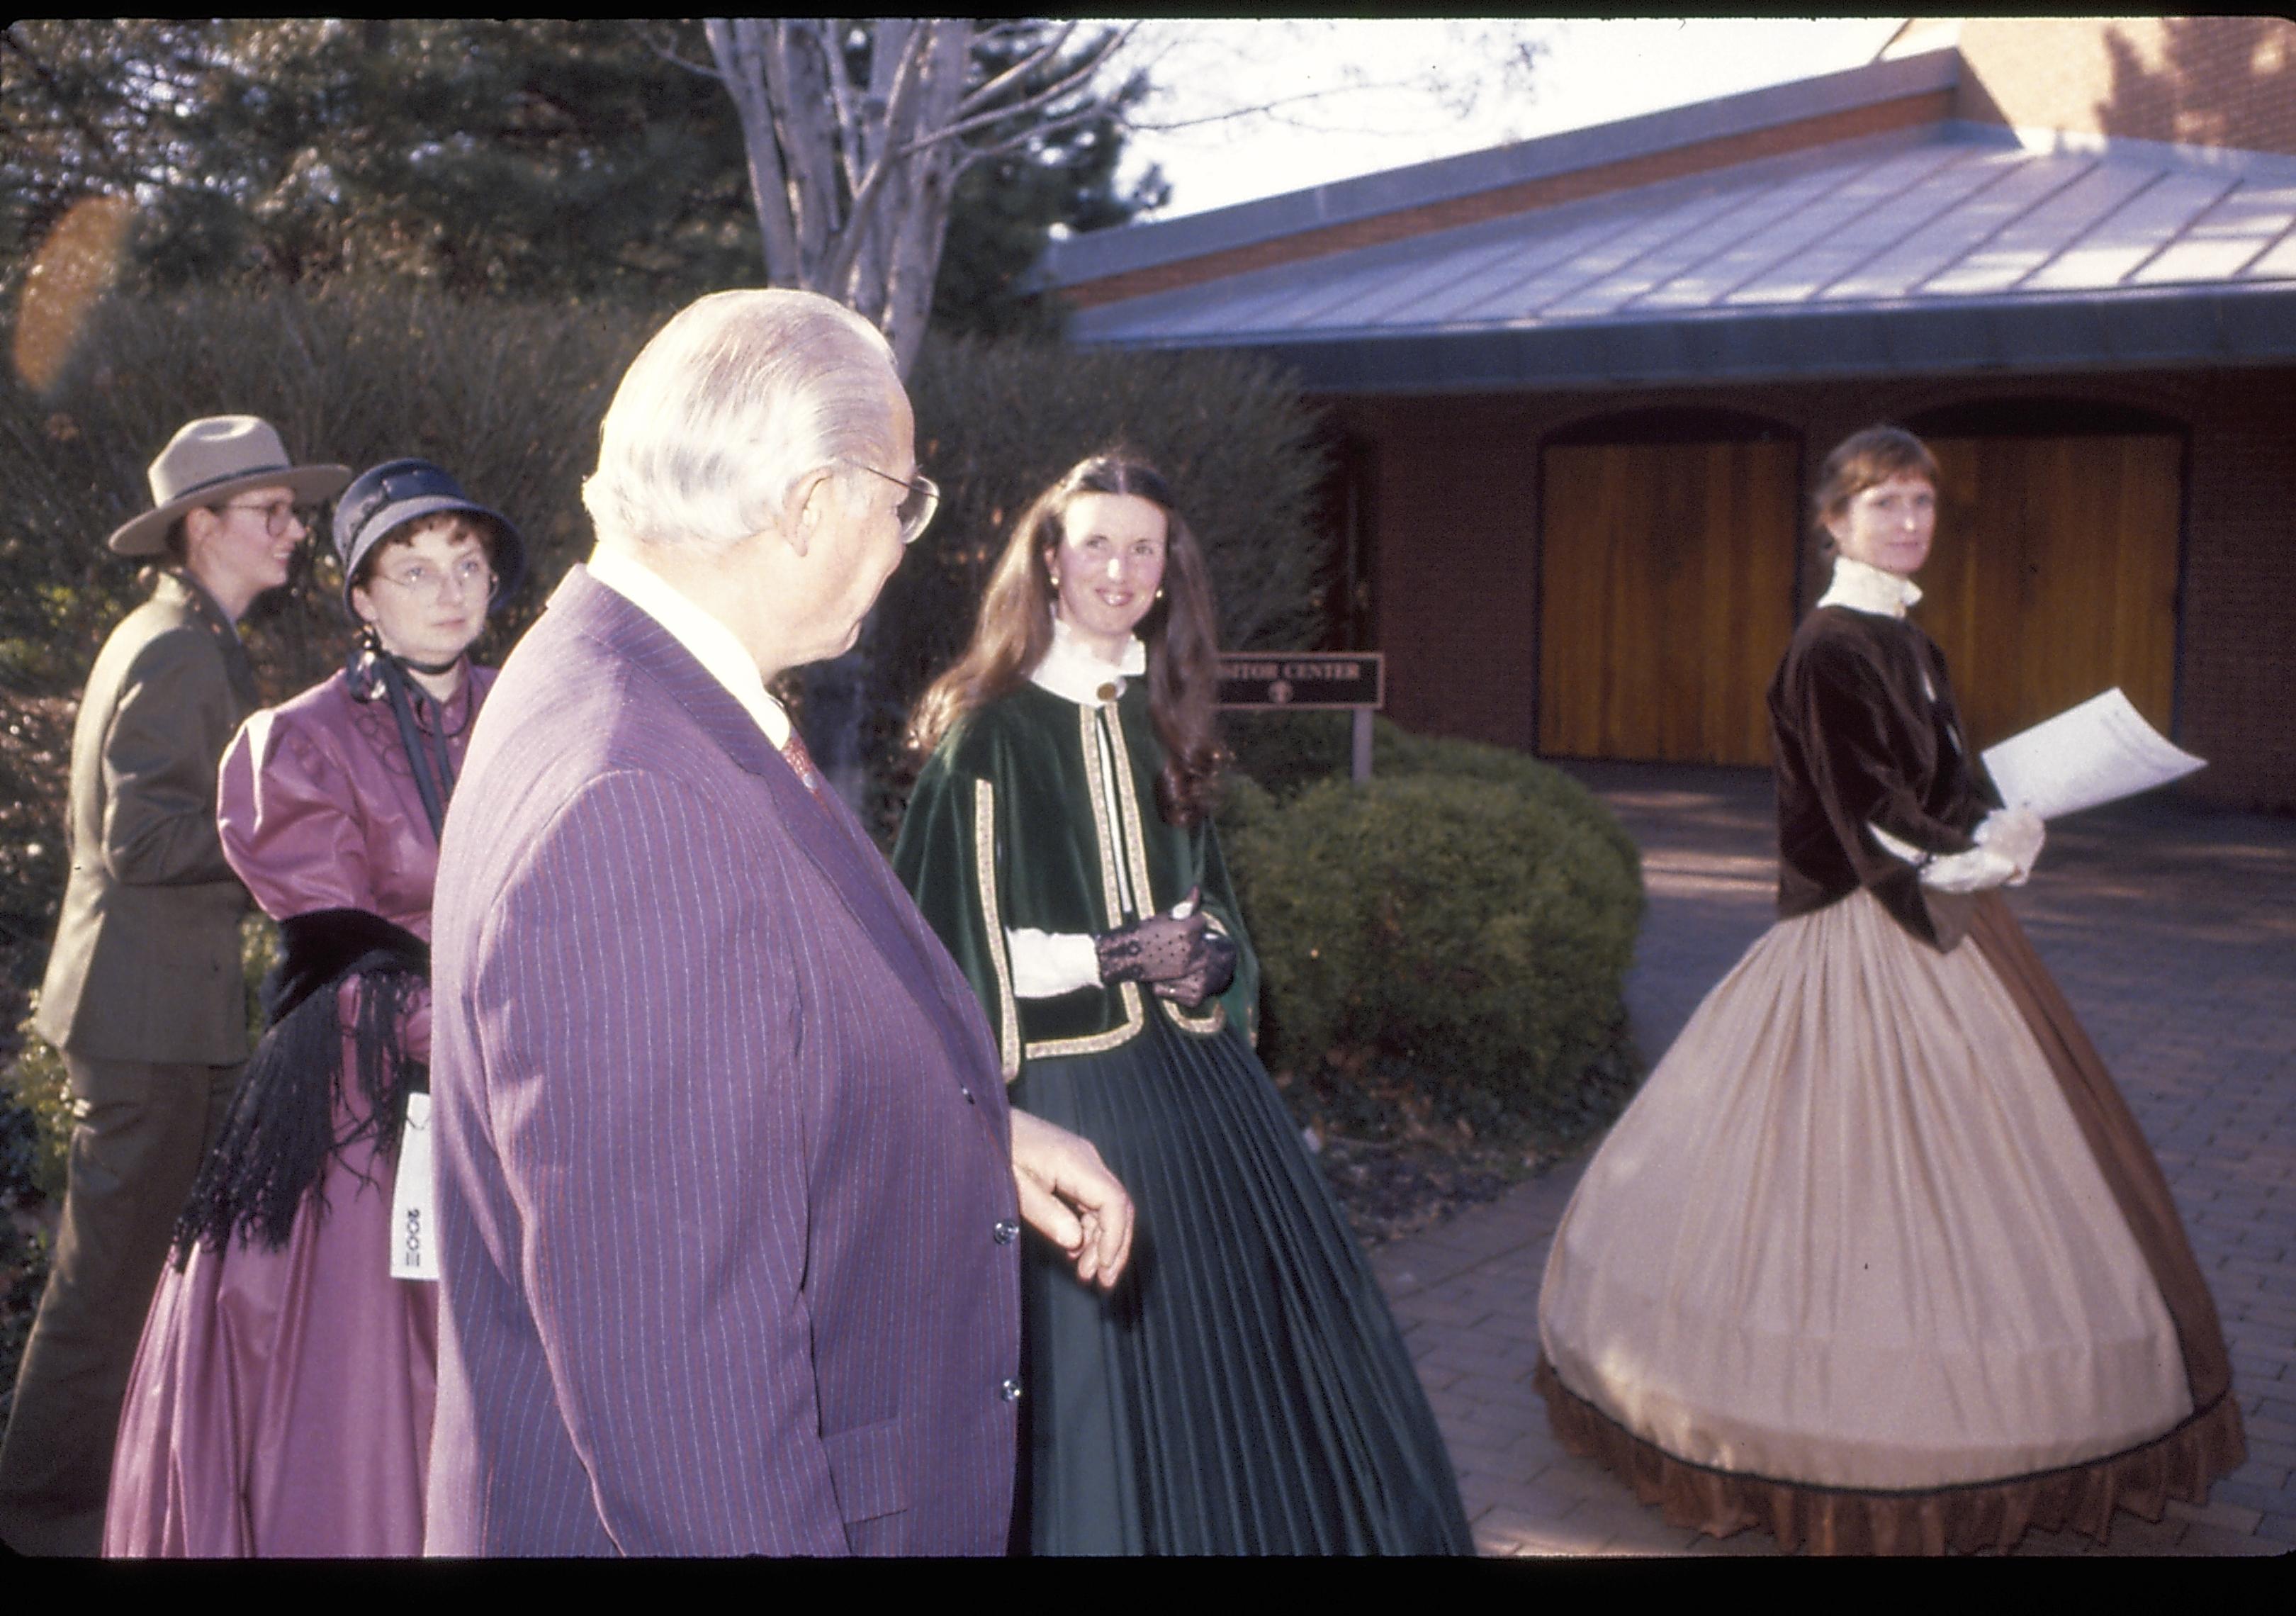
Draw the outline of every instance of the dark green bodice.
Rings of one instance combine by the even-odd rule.
[[[1006,1079],[1018,1075],[1024,1059],[1094,1053],[1128,1042],[1154,1013],[1186,1032],[1210,1037],[1230,1021],[1254,1035],[1259,972],[1210,823],[1184,829],[1166,824],[1156,808],[1154,782],[1164,760],[1149,718],[1145,681],[1134,678],[1115,702],[1082,707],[1031,684],[967,717],[944,740],[919,777],[894,852],[894,868],[980,997],[998,1041]],[[1102,933],[1147,913],[1167,912],[1193,887],[1201,887],[1204,913],[1240,949],[1234,980],[1216,1000],[1183,1009],[1132,983],[1090,986],[1051,998],[1016,1000],[1004,934],[1027,928],[1054,933]]]

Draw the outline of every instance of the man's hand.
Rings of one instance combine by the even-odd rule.
[[[1128,1260],[1134,1211],[1128,1195],[1088,1141],[1022,1111],[1010,1112],[1012,1160],[1022,1218],[1068,1254],[1080,1280],[1111,1289]]]

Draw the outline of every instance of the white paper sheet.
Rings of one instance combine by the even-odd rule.
[[[2047,820],[2127,797],[2182,777],[2205,767],[2205,760],[2179,750],[2152,728],[2116,686],[1985,751],[1983,759],[2007,806],[2026,805]]]

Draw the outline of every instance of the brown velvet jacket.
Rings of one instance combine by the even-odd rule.
[[[1909,621],[1840,606],[1821,606],[1800,624],[1769,687],[1780,835],[1779,912],[1784,918],[1813,912],[1863,887],[1914,937],[1946,952],[1968,931],[1972,899],[1923,887],[1914,866],[1883,850],[1866,827],[1873,824],[1927,853],[1944,855],[1970,849],[1972,829],[1999,800],[1980,759],[1968,750],[1941,652],[1924,632]]]

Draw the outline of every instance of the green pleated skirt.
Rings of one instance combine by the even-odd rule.
[[[1144,1033],[1111,1053],[1030,1062],[1013,1088],[1014,1104],[1089,1138],[1135,1198],[1137,1218],[1131,1267],[1112,1294],[1080,1285],[1051,1249],[1032,1239],[1023,1267],[1024,1400],[1014,1548],[1052,1554],[1467,1554],[1474,1551],[1447,1455],[1414,1370],[1370,1269],[1263,1067],[1234,1030],[1194,1038],[1152,1011]]]

